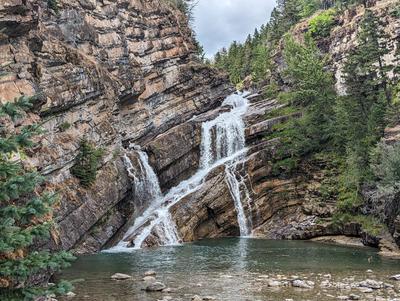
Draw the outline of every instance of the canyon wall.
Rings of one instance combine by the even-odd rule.
[[[41,122],[46,132],[24,162],[27,167],[36,169],[46,176],[49,182],[48,187],[59,192],[61,199],[55,213],[57,229],[53,231],[53,247],[65,249],[75,248],[83,252],[99,250],[133,217],[146,205],[132,197],[132,182],[126,171],[121,156],[126,153],[134,158],[135,152],[128,146],[139,145],[148,151],[155,169],[159,175],[163,189],[167,189],[177,181],[188,176],[197,169],[198,146],[196,142],[196,130],[185,123],[194,116],[219,106],[221,102],[232,90],[225,76],[212,69],[201,64],[197,58],[195,44],[186,16],[166,0],[121,0],[115,1],[97,0],[58,0],[58,10],[49,9],[47,1],[6,0],[0,3],[0,64],[1,68],[0,95],[2,101],[11,100],[22,95],[39,95],[39,100],[25,122]],[[105,150],[96,181],[88,190],[81,186],[70,170],[78,153],[79,143],[83,137]]]
[[[149,204],[147,197],[137,197],[134,177],[127,172],[124,156],[130,159],[135,170],[141,170],[137,147],[146,152],[164,192],[193,175],[199,167],[202,123],[229,109],[220,106],[224,98],[234,91],[225,75],[200,63],[196,56],[195,43],[185,15],[165,0],[69,0],[58,0],[59,10],[49,9],[47,1],[4,0],[0,6],[0,99],[10,100],[21,95],[39,95],[34,111],[21,124],[42,121],[45,132],[38,145],[28,153],[24,165],[35,168],[48,178],[47,188],[60,192],[60,201],[55,212],[56,228],[53,232],[51,248],[72,249],[79,253],[94,252],[114,244]],[[320,187],[326,173],[330,171],[329,162],[317,162],[316,167],[304,166],[301,173],[289,177],[274,173],[273,163],[279,149],[279,140],[267,138],[273,126],[296,116],[283,116],[265,119],[267,113],[280,107],[279,102],[259,95],[250,96],[250,107],[244,117],[247,153],[235,166],[235,173],[241,182],[243,207],[256,236],[280,239],[302,239],[335,234],[361,235],[362,231],[356,224],[340,229],[329,224],[320,224],[317,219],[331,216],[335,206],[335,200],[321,202]],[[219,165],[209,173],[200,189],[188,194],[170,210],[180,237],[184,242],[209,237],[239,235],[237,213],[227,181],[225,167]],[[348,49],[353,48],[362,10],[341,18],[324,45],[331,55],[332,65],[338,80],[338,90],[342,90],[340,72]],[[105,149],[95,183],[89,188],[83,188],[71,173],[82,137]],[[387,16],[388,31],[395,42],[400,36],[400,22],[386,13],[393,1],[378,1],[375,13]],[[276,54],[276,77],[284,82],[282,55]],[[300,40],[306,27],[300,23],[293,31]]]

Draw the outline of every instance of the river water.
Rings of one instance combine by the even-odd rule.
[[[80,257],[72,266],[63,273],[62,277],[69,280],[85,279],[75,284],[77,296],[72,300],[98,300],[113,301],[137,300],[144,301],[167,300],[191,300],[193,295],[212,296],[216,300],[225,301],[287,300],[334,300],[340,295],[347,295],[354,293],[361,296],[363,300],[375,300],[380,297],[395,300],[399,288],[397,282],[389,280],[389,276],[400,272],[400,261],[379,257],[374,249],[347,247],[302,241],[275,241],[245,238],[229,238],[225,239],[206,240],[175,246],[136,250],[130,253],[112,254],[104,253]],[[394,285],[393,289],[375,290],[371,293],[365,294],[356,289],[342,291],[336,287],[322,288],[321,283],[326,280],[335,283],[362,281],[366,279],[381,280],[389,284]],[[142,280],[144,272],[150,270],[157,271],[157,279],[177,291],[171,293],[148,293],[141,290],[144,284]],[[270,288],[267,283],[272,279],[286,279],[313,280],[316,285],[311,289],[300,289],[289,287]],[[109,276],[118,272],[132,275],[134,279],[125,281],[112,281]],[[366,270],[373,270],[369,274]]]

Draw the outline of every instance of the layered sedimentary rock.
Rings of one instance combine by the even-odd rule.
[[[88,252],[94,252],[115,244],[148,206],[148,199],[137,194],[135,172],[130,173],[129,168],[138,171],[142,169],[137,151],[139,147],[148,154],[150,164],[158,178],[160,190],[164,193],[199,170],[203,124],[231,108],[220,106],[223,99],[233,91],[224,75],[198,62],[195,53],[195,45],[185,16],[165,0],[119,0],[115,1],[85,0],[58,0],[59,11],[50,10],[46,1],[7,0],[0,4],[0,94],[4,100],[24,95],[39,95],[39,101],[27,121],[41,121],[47,132],[39,144],[28,156],[24,163],[47,176],[50,188],[59,191],[61,199],[56,211],[57,228],[53,234],[53,247]],[[250,98],[250,105],[244,117],[247,152],[235,165],[235,175],[240,182],[243,210],[254,235],[280,239],[304,239],[331,234],[364,235],[358,224],[339,229],[329,224],[318,224],[318,218],[330,217],[335,206],[334,201],[321,204],[319,190],[324,174],[329,168],[326,162],[319,162],[315,168],[304,167],[304,172],[290,177],[275,174],[273,164],[280,146],[278,140],[266,138],[273,126],[300,115],[282,116],[265,120],[266,113],[281,107],[279,102],[257,95]],[[208,173],[199,189],[187,194],[169,209],[182,241],[191,241],[204,238],[236,235],[240,233],[237,211],[227,179],[226,166],[220,165]],[[339,91],[343,90],[339,73],[346,54],[354,45],[355,35],[362,11],[343,17],[324,47],[332,53],[332,67],[336,73]],[[106,150],[95,183],[89,188],[82,187],[70,170],[78,153],[79,140],[85,138]],[[393,40],[399,37],[399,23],[385,12],[390,5],[378,2],[375,12],[387,18],[388,30]],[[276,54],[276,77],[284,78],[280,73],[284,66],[281,54]],[[300,40],[305,28],[300,25],[293,30]],[[146,245],[153,246],[157,238],[149,237]],[[133,163],[128,169],[126,157]]]
[[[132,182],[128,177],[121,155],[128,151],[129,144],[148,146],[156,169],[166,187],[176,178],[192,174],[195,163],[196,146],[185,143],[196,139],[192,128],[186,129],[185,122],[194,116],[218,106],[231,89],[225,77],[214,70],[200,64],[196,57],[193,37],[185,15],[167,1],[159,0],[152,1],[130,0],[106,1],[87,0],[57,1],[59,9],[55,11],[49,8],[46,1],[7,0],[0,3],[0,26],[1,30],[0,55],[1,76],[0,81],[0,99],[10,100],[21,95],[40,95],[40,100],[29,120],[42,120],[46,134],[24,163],[46,175],[52,187],[60,192],[61,201],[56,213],[58,228],[54,233],[55,245],[66,250],[78,246],[81,251],[94,251],[99,249],[125,224],[135,210],[140,210],[139,201],[131,198]],[[85,138],[106,150],[97,178],[92,188],[84,189],[71,174],[70,169],[78,152],[79,140]],[[184,137],[185,144],[157,157],[160,150],[157,137],[167,137],[171,132]],[[172,137],[169,142],[177,140]]]
[[[240,163],[240,172],[246,179],[247,187],[250,187],[251,201],[242,203],[246,214],[251,221],[254,235],[274,239],[306,239],[329,235],[339,235],[358,236],[364,244],[379,247],[384,251],[399,252],[393,241],[386,231],[375,237],[370,235],[357,222],[341,225],[334,223],[331,218],[336,208],[336,197],[327,200],[321,193],[321,186],[326,176],[332,169],[328,161],[314,162],[306,162],[300,168],[300,172],[292,176],[278,175],[273,171],[273,161],[277,158],[276,151],[280,147],[278,141],[274,140],[267,141],[266,136],[274,125],[292,118],[297,118],[298,114],[277,117],[266,120],[264,113],[282,107],[277,101],[264,99],[260,96],[254,98],[245,119],[247,124],[246,135],[247,143],[250,147],[245,158]],[[227,185],[223,169],[219,169],[219,173],[214,172],[201,189],[185,198],[180,205],[173,206],[173,215],[184,240],[194,240],[202,238],[239,233],[238,222],[227,223],[230,211],[235,210],[232,201],[228,205],[229,199]],[[336,20],[338,26],[334,27],[329,38],[319,41],[320,48],[329,54],[330,64],[337,81],[336,87],[339,94],[345,93],[342,76],[342,70],[350,50],[356,46],[356,35],[365,10],[361,7],[357,7]],[[396,64],[394,54],[397,42],[400,38],[400,20],[392,13],[396,6],[396,1],[377,1],[376,5],[370,9],[379,16],[389,38],[388,42],[392,50],[385,58],[388,64]],[[399,240],[398,195],[390,202],[384,202],[389,227],[395,239]],[[286,78],[281,72],[285,66],[281,51],[275,55],[276,68],[273,77],[283,84]],[[293,28],[293,34],[300,41],[308,27],[308,20]],[[385,141],[390,144],[398,141],[398,126],[387,130]],[[196,212],[191,217],[189,212]]]

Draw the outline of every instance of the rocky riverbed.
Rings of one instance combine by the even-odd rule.
[[[174,300],[178,301],[191,300],[195,301],[206,300],[294,300],[360,300],[391,301],[400,300],[400,275],[386,276],[368,270],[363,273],[356,273],[350,276],[345,276],[317,273],[276,274],[244,273],[226,274],[220,273],[210,274],[208,279],[198,282],[189,280],[178,286],[170,287],[156,278],[165,279],[170,278],[164,275],[144,276],[142,280],[132,277],[124,277],[120,275],[119,279],[113,279],[107,286],[114,287],[116,293],[102,297],[102,300],[132,300],[128,293],[132,291],[132,287],[140,287],[145,293],[141,300]],[[74,296],[74,300],[100,300],[96,293],[87,294]],[[241,282],[237,299],[232,299],[231,293],[220,293],[232,286],[231,291],[236,291],[239,282]],[[215,286],[215,282],[224,286],[218,291],[211,292],[210,288]],[[124,291],[123,296],[119,295],[119,291]],[[395,276],[397,280],[392,277]]]
[[[179,246],[136,251],[124,254],[103,254],[81,257],[63,276],[68,279],[83,278],[81,282],[76,282],[75,297],[62,300],[83,300],[88,301],[101,300],[110,301],[137,300],[146,301],[169,300],[173,301],[208,300],[224,301],[307,300],[315,301],[328,300],[400,300],[400,276],[394,276],[400,273],[400,261],[378,256],[375,249],[337,246],[312,242],[296,241],[275,241],[252,239],[219,239],[202,241],[196,243]]]

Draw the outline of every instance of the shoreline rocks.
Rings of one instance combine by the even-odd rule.
[[[167,288],[165,284],[161,282],[154,282],[147,285],[144,290],[148,292],[160,292]]]
[[[132,279],[132,276],[130,275],[125,274],[121,273],[116,273],[111,276],[112,281],[113,280],[119,280],[119,281]]]

